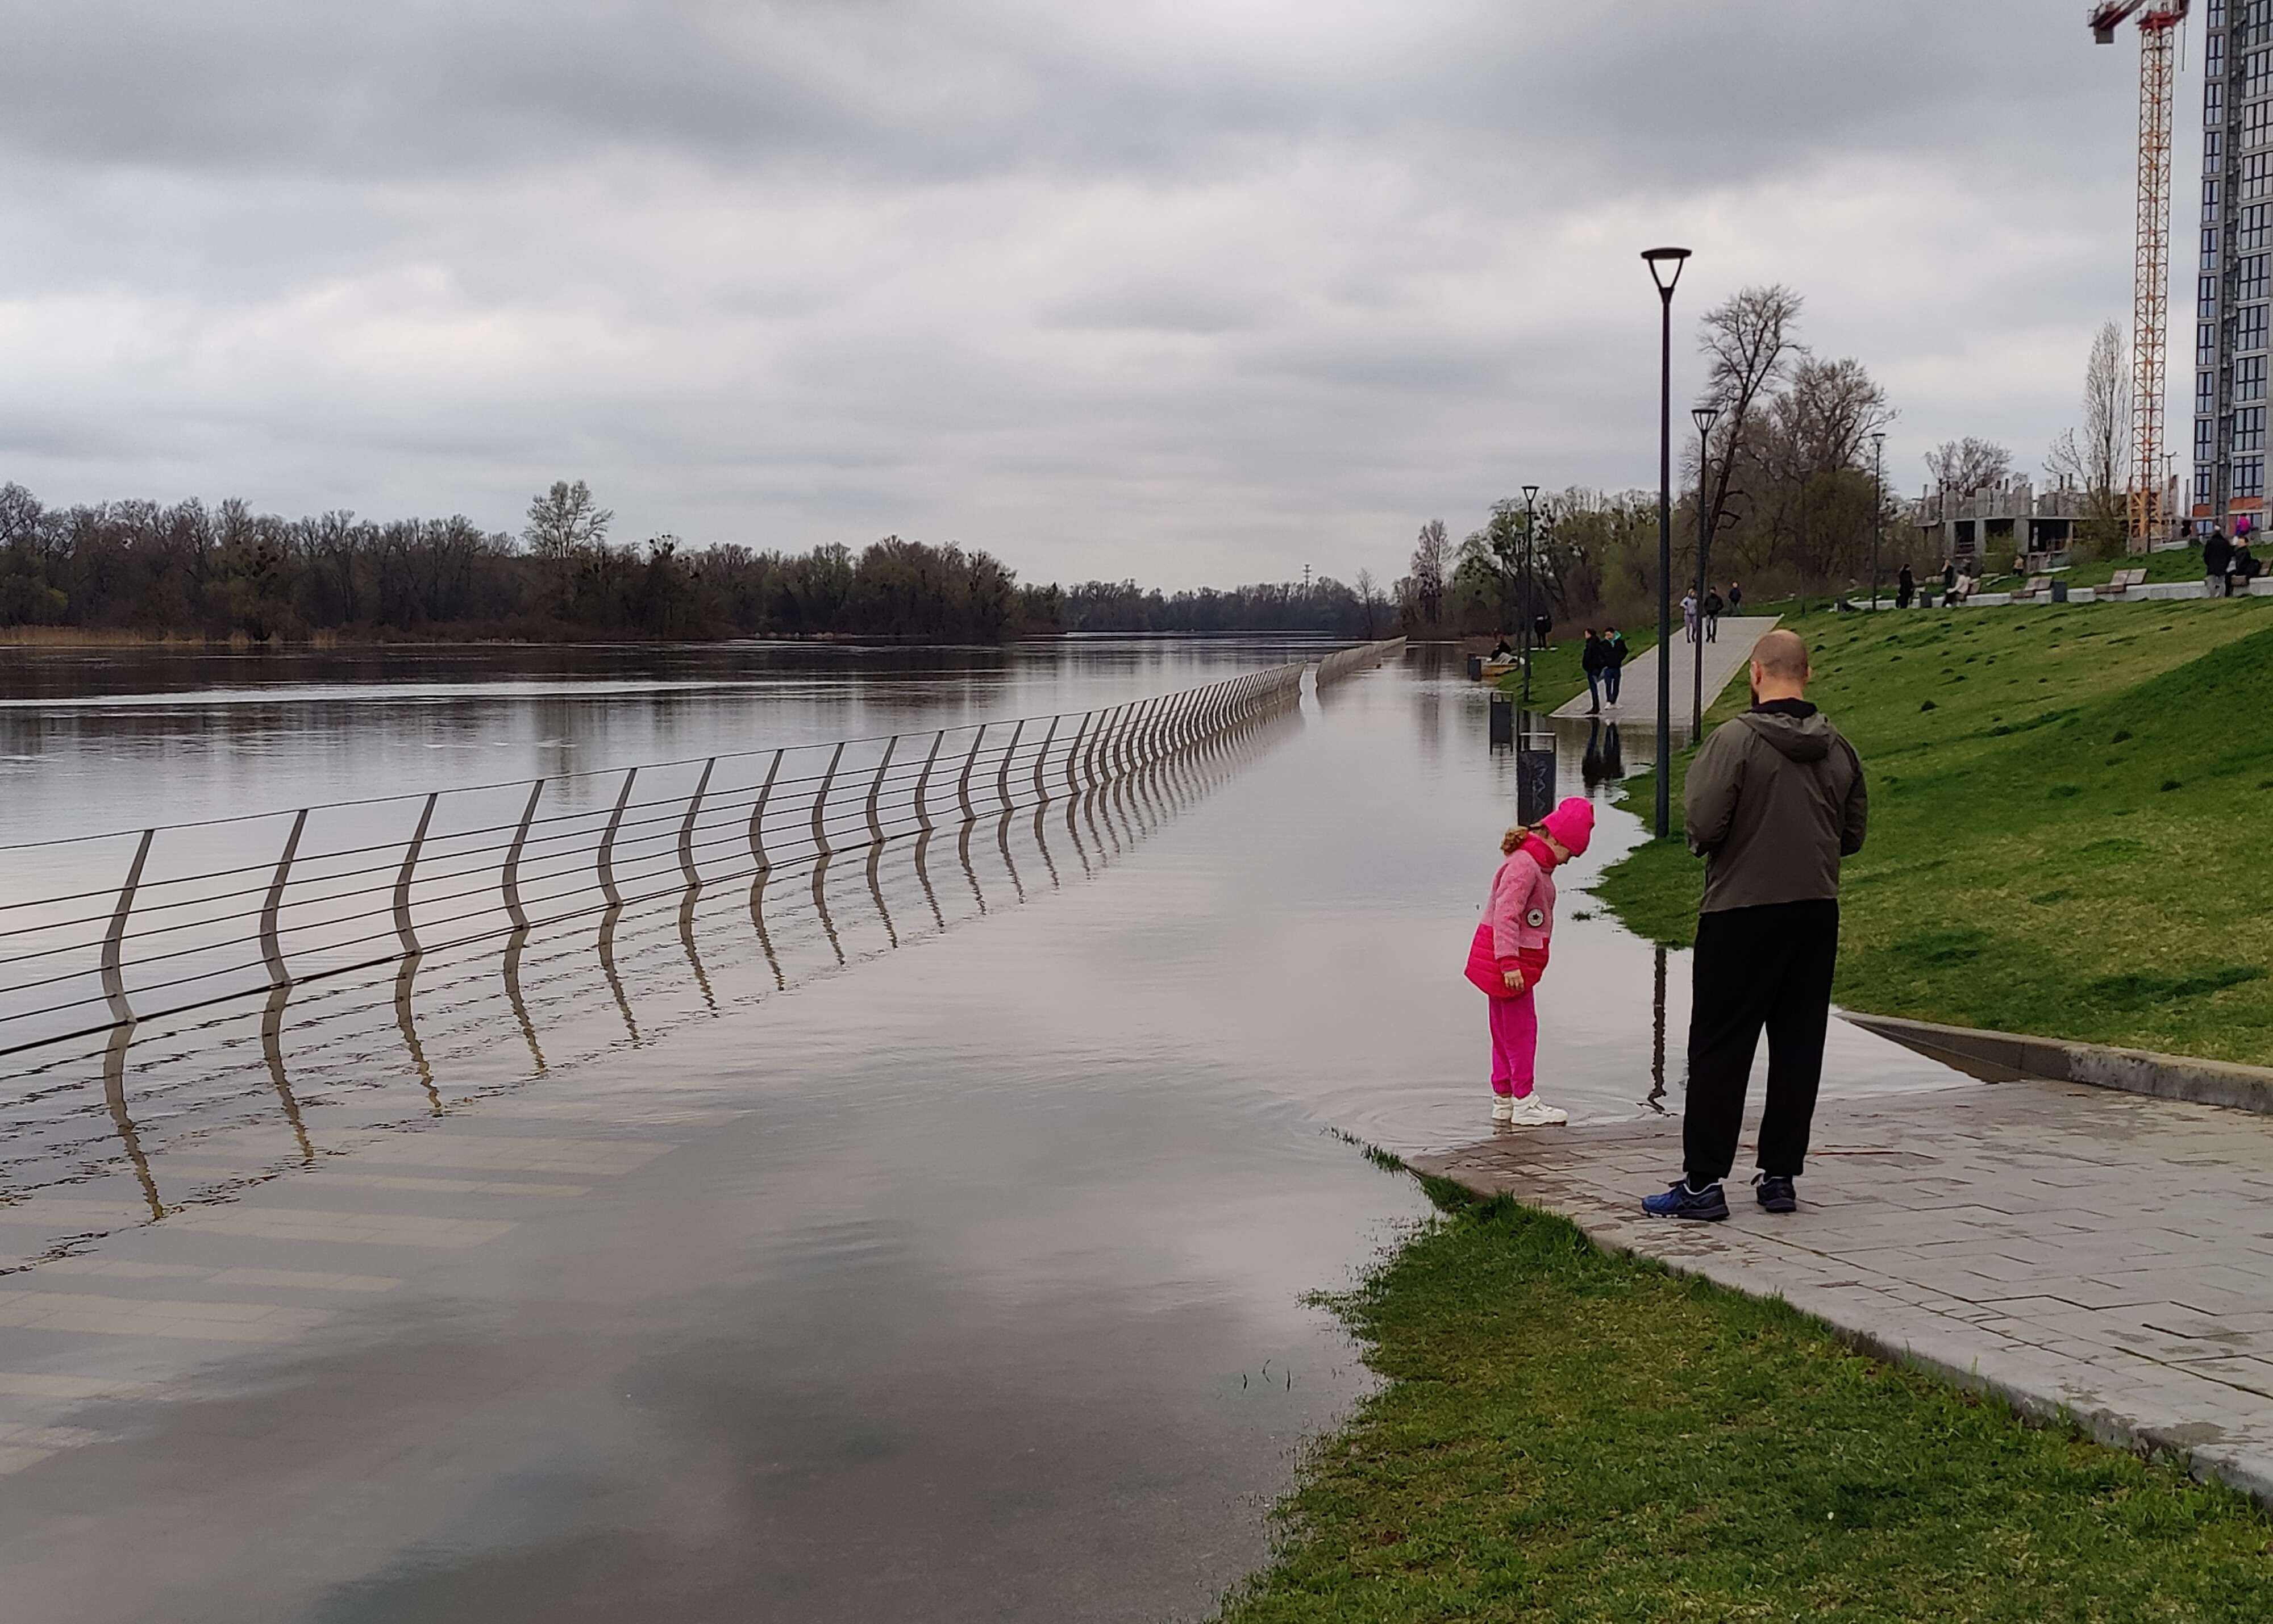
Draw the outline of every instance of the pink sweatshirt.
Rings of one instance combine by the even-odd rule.
[[[1549,873],[1558,860],[1536,835],[1527,837],[1500,865],[1494,879],[1485,916],[1492,932],[1494,954],[1502,961],[1513,961],[1522,950],[1544,950],[1549,945],[1554,924],[1556,888]]]

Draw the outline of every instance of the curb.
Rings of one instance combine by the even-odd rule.
[[[2079,1083],[2158,1097],[2273,1115],[2273,1068],[1841,1011],[1847,1022],[1990,1083],[2036,1080]]]

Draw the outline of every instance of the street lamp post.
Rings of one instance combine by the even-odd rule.
[[[1708,561],[1709,542],[1713,527],[1707,505],[1709,483],[1709,435],[1721,409],[1709,404],[1692,408],[1691,415],[1699,435],[1699,539],[1697,569],[1696,600],[1699,607],[1700,636],[1694,648],[1694,684],[1692,698],[1692,741],[1701,737],[1702,651],[1703,610],[1708,587]]]
[[[1518,720],[1519,728],[1527,726],[1531,698],[1535,587],[1534,557],[1534,511],[1538,485],[1523,486],[1527,520],[1524,549],[1521,641],[1523,662],[1522,700]]]
[[[1670,707],[1671,543],[1670,538],[1670,315],[1675,289],[1691,251],[1677,247],[1659,247],[1642,252],[1661,297],[1662,317],[1662,335],[1661,468],[1657,719],[1654,834],[1662,839],[1669,833]]]
[[[1872,610],[1874,614],[1879,607],[1880,569],[1880,554],[1884,507],[1883,469],[1883,448],[1886,434],[1882,430],[1871,434],[1874,447],[1874,499],[1872,558]]]

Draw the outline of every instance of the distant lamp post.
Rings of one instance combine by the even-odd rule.
[[[1879,430],[1871,435],[1874,448],[1874,499],[1872,554],[1872,610],[1874,614],[1878,610],[1880,575],[1880,550],[1884,513],[1883,449],[1886,432]]]
[[[1658,247],[1642,252],[1661,297],[1662,318],[1662,330],[1660,607],[1658,631],[1657,718],[1654,834],[1661,839],[1669,834],[1670,708],[1669,670],[1671,612],[1670,470],[1670,313],[1676,287],[1692,251],[1678,247]]]
[[[1708,585],[1708,552],[1713,525],[1707,509],[1709,471],[1710,434],[1720,413],[1719,407],[1707,404],[1694,407],[1690,414],[1699,435],[1699,541],[1698,547],[1696,598],[1700,619],[1700,636],[1694,647],[1694,685],[1692,698],[1692,741],[1701,737],[1702,655],[1702,619]]]
[[[1522,653],[1522,696],[1519,723],[1526,727],[1531,700],[1532,662],[1534,639],[1533,635],[1535,595],[1534,548],[1535,500],[1540,488],[1534,483],[1523,486],[1527,520],[1523,558],[1522,621],[1519,632]]]

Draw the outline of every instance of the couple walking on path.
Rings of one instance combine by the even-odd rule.
[[[1759,640],[1750,662],[1752,708],[1708,737],[1691,765],[1684,797],[1689,848],[1707,862],[1694,954],[1683,1179],[1642,1204],[1654,1216],[1713,1221],[1729,1216],[1722,1182],[1734,1166],[1750,1073],[1763,1029],[1769,1042],[1769,1071],[1755,1180],[1759,1202],[1772,1213],[1795,1210],[1821,1071],[1838,936],[1840,862],[1863,847],[1868,804],[1862,766],[1851,745],[1804,696],[1811,673],[1805,644],[1796,633],[1778,629]],[[1567,1119],[1537,1097],[1534,1062],[1537,1029],[1534,990],[1548,963],[1554,921],[1553,868],[1587,849],[1594,808],[1576,797],[1564,802],[1535,827],[1509,830],[1486,917],[1471,944],[1468,978],[1490,998],[1495,1122],[1550,1126]]]
[[[1605,697],[1613,707],[1618,705],[1623,667],[1630,655],[1626,640],[1615,626],[1600,632],[1590,627],[1586,629],[1580,662],[1589,688],[1591,712],[1599,713]]]

